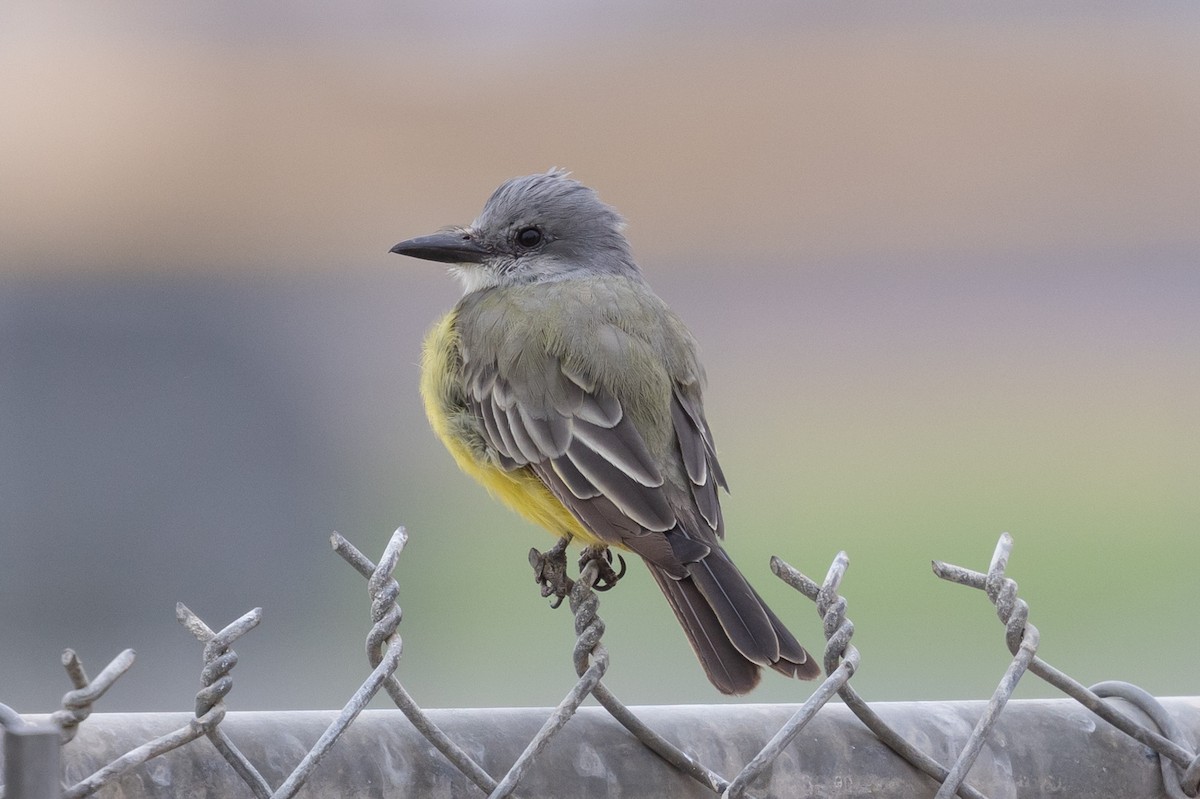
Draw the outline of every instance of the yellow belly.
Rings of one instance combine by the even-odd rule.
[[[603,544],[600,540],[583,526],[528,468],[507,472],[489,461],[469,439],[476,434],[480,423],[470,417],[461,404],[462,387],[459,372],[458,337],[454,328],[455,314],[452,310],[436,324],[425,339],[422,361],[420,388],[427,416],[435,433],[449,451],[461,469],[482,484],[491,494],[520,515],[560,537],[568,533],[584,544]]]

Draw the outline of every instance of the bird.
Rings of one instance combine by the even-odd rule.
[[[567,542],[572,539],[604,554],[611,547],[640,556],[669,603],[711,684],[723,694],[745,694],[758,684],[764,667],[793,678],[813,679],[820,667],[754,590],[721,546],[725,531],[718,489],[728,490],[701,397],[706,380],[696,340],[680,318],[651,289],[633,257],[623,218],[594,191],[558,168],[510,179],[497,187],[474,222],[396,243],[391,253],[447,264],[465,291],[458,302],[426,335],[421,362],[420,390],[430,425],[459,466],[508,507]]]

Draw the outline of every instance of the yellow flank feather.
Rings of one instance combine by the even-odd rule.
[[[464,407],[462,379],[460,374],[459,337],[455,327],[456,311],[451,311],[434,325],[425,340],[422,360],[420,388],[427,416],[435,433],[449,451],[461,469],[480,483],[495,497],[520,515],[560,537],[569,534],[584,544],[603,544],[585,528],[547,488],[529,467],[506,472],[488,459],[477,430],[480,424]]]

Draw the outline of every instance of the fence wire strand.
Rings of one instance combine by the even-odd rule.
[[[388,675],[383,687],[397,707],[421,734],[461,772],[486,794],[490,794],[496,787],[496,781],[428,717],[394,675]],[[371,642],[382,640],[384,631],[390,626],[391,610],[376,600],[381,594],[398,595],[398,584],[390,577],[391,569],[386,570],[390,579],[374,579],[385,563],[378,566],[336,531],[331,537],[332,549],[364,577],[368,579],[368,587],[376,586],[372,599],[372,631],[368,634],[367,655],[373,669],[383,660],[377,648]],[[398,556],[407,538],[406,530],[401,526],[394,532],[385,549],[384,556],[393,551]],[[395,617],[397,623],[402,615],[397,606]]]
[[[1194,751],[1133,720],[1077,681],[1030,653],[1028,670],[1081,704],[1089,710],[1127,735],[1154,750],[1160,758],[1167,758],[1184,770],[1181,778],[1176,781],[1174,771],[1164,769],[1164,777],[1171,773],[1173,784],[1191,798],[1197,795],[1197,784],[1200,780],[1200,759]],[[998,616],[1006,627],[1006,645],[1019,658],[1024,638],[1031,635],[1036,640],[1039,632],[1027,621],[1029,605],[1017,597],[1017,583],[1004,575],[1013,545],[1013,537],[1004,532],[998,541],[988,572],[984,574],[937,561],[933,563],[934,572],[940,578],[983,590],[996,608]],[[1146,694],[1152,704],[1159,703]],[[1159,705],[1159,713],[1167,715]]]
[[[601,567],[594,558],[585,565],[567,593],[576,636],[571,655],[577,680],[504,773],[494,777],[430,719],[395,676],[402,656],[400,587],[393,574],[408,539],[403,527],[389,538],[377,565],[340,534],[331,535],[332,549],[367,581],[371,620],[365,643],[371,673],[279,786],[274,788],[221,727],[238,657],[232,645],[262,622],[262,609],[254,609],[216,632],[181,602],[176,609],[178,621],[203,645],[200,684],[193,715],[185,725],[132,748],[61,793],[70,799],[88,796],[153,759],[205,736],[256,799],[290,799],[301,789],[328,752],[381,688],[425,740],[489,799],[513,798],[544,750],[590,697],[665,765],[724,799],[744,799],[786,750],[804,756],[792,746],[796,738],[834,696],[838,696],[867,729],[894,754],[931,779],[938,799],[957,795],[969,799],[986,799],[983,793],[965,782],[1022,677],[1031,672],[1158,756],[1164,791],[1173,799],[1196,797],[1200,786],[1200,759],[1187,732],[1151,694],[1129,683],[1107,681],[1088,688],[1037,657],[1040,632],[1029,620],[1029,608],[1006,573],[1013,545],[1012,536],[1001,534],[985,573],[934,560],[933,573],[941,579],[985,592],[1005,629],[1005,643],[1013,657],[957,755],[945,764],[909,741],[877,714],[849,683],[861,664],[861,652],[851,643],[855,626],[846,615],[847,601],[839,592],[850,562],[845,552],[837,554],[820,584],[777,557],[771,560],[772,573],[816,605],[826,640],[822,658],[826,678],[746,763],[728,779],[651,727],[606,687],[602,680],[610,666],[596,589]],[[72,687],[50,719],[62,746],[69,744],[104,693],[135,663],[134,651],[125,649],[91,680],[75,652],[66,649],[61,661]],[[8,732],[29,727],[15,710],[0,703],[0,725]],[[1142,724],[1109,701],[1118,698],[1144,713],[1150,724]],[[540,579],[545,558],[535,551],[530,558]]]

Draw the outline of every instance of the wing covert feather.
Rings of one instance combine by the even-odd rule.
[[[560,500],[602,540],[624,544],[632,531],[662,533],[674,527],[677,520],[664,487],[665,479],[641,435],[616,398],[593,380],[562,370],[560,358],[543,353],[535,364],[527,351],[514,365],[537,374],[541,380],[531,383],[505,375],[497,360],[479,367],[467,362],[469,404],[481,420],[481,433],[488,447],[497,453],[499,463],[506,468],[532,467],[545,484],[556,483],[561,490]],[[583,506],[596,504],[602,498],[608,503],[602,512]],[[614,512],[627,517],[622,524],[614,524]]]

